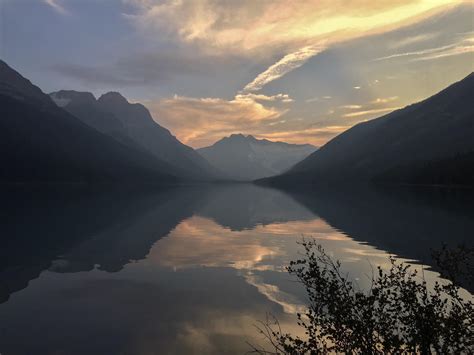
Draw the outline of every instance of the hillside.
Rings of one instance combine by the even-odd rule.
[[[175,183],[178,179],[171,174],[169,165],[149,155],[128,147],[90,127],[54,104],[52,100],[37,87],[11,68],[4,62],[0,60],[0,105],[2,112],[0,123],[0,142],[1,147],[0,166],[0,182],[81,182],[126,182]]]
[[[421,102],[393,112],[383,117],[359,124],[339,135],[287,172],[277,177],[262,181],[262,183],[279,184],[378,181],[429,183],[433,181],[428,172],[432,164],[440,164],[439,167],[459,155],[468,155],[474,151],[474,106],[472,100],[474,89],[474,73],[437,94]],[[449,164],[463,171],[472,171],[469,166],[463,167],[462,164],[471,164],[470,159],[459,159],[458,164]],[[456,182],[445,175],[444,181]],[[453,175],[461,175],[453,170]],[[463,180],[473,180],[464,176]]]

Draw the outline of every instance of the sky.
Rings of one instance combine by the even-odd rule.
[[[181,0],[0,0],[0,57],[47,93],[63,89],[90,91],[97,97],[108,91],[119,91],[131,101],[144,103],[158,123],[167,128],[184,143],[196,148],[207,146],[225,136],[235,133],[251,134],[258,138],[295,143],[310,143],[320,146],[338,134],[360,122],[369,120],[428,97],[474,71],[474,1],[438,0]]]

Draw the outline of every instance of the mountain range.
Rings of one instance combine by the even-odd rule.
[[[196,150],[213,165],[232,179],[240,181],[250,181],[283,173],[297,163],[305,158],[317,149],[315,146],[308,144],[290,144],[282,142],[274,142],[264,139],[260,140],[250,135],[232,134],[231,136],[223,138],[211,146]]]
[[[292,185],[303,183],[317,184],[322,183],[372,182],[393,183],[426,184],[474,185],[474,107],[472,103],[474,90],[474,72],[465,78],[426,100],[406,107],[379,118],[358,124],[333,139],[288,171],[278,176],[258,181],[262,183]]]
[[[92,93],[63,90],[49,94],[56,104],[72,114],[86,124],[130,147],[150,153],[156,158],[167,163],[172,166],[171,173],[188,180],[196,180],[209,181],[215,179],[222,178],[221,174],[215,169],[193,149],[183,144],[167,130],[154,121],[150,113],[146,107],[138,103],[130,103],[119,92],[108,92],[96,100]]]
[[[474,73],[425,100],[378,118],[358,124],[334,138],[319,149],[311,145],[299,145],[257,139],[251,135],[234,134],[220,140],[211,146],[195,150],[185,145],[155,121],[146,107],[137,103],[131,103],[118,92],[109,92],[96,99],[92,93],[61,90],[47,95],[0,59],[0,105],[1,109],[0,132],[0,182],[30,183],[35,182],[72,182],[76,183],[103,182],[170,184],[185,182],[207,182],[227,180],[287,185],[368,182],[408,184],[474,185],[474,106],[471,101],[474,90]]]
[[[0,182],[135,182],[176,183],[180,178],[171,173],[173,167],[150,154],[123,144],[115,139],[92,128],[58,106],[36,86],[2,61],[0,61],[0,105],[2,112],[0,123],[0,144],[1,148],[0,165]]]

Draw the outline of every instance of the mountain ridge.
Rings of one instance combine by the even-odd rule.
[[[429,98],[375,119],[358,124],[334,138],[304,160],[297,164],[289,171],[279,176],[259,182],[272,184],[353,182],[374,181],[384,174],[384,179],[387,180],[386,172],[399,166],[406,166],[416,162],[424,164],[442,159],[453,158],[457,155],[474,151],[474,109],[471,103],[474,86],[474,72]]]
[[[158,158],[167,162],[177,167],[183,176],[189,179],[208,181],[224,179],[224,176],[203,158],[192,148],[182,143],[167,129],[163,127],[156,122],[147,108],[143,105],[139,103],[129,103],[127,99],[118,92],[109,92],[100,96],[97,101],[102,109],[112,114],[121,121],[127,131],[129,137],[142,147]]]
[[[212,164],[232,178],[239,181],[249,181],[259,178],[275,175],[284,171],[317,149],[318,148],[308,144],[291,144],[284,142],[274,142],[264,139],[258,139],[251,135],[233,134],[228,137],[224,137],[210,146],[197,149],[198,153],[208,160]]]
[[[0,121],[0,144],[2,148],[0,159],[0,182],[28,183],[55,182],[79,183],[102,182],[134,182],[160,184],[178,183],[177,177],[168,173],[168,165],[152,157],[125,146],[112,138],[92,128],[55,104],[49,96],[45,94],[36,86],[4,62],[0,60],[0,107],[2,107],[2,117]]]
[[[170,165],[170,171],[175,175],[187,180],[211,180],[219,176],[208,163],[191,148],[186,146],[177,140],[168,129],[161,126],[155,121],[146,107],[138,103],[131,103],[122,95],[118,92],[107,92],[96,99],[92,93],[72,90],[61,90],[49,94],[55,103],[88,125],[130,147],[152,155],[156,158]]]

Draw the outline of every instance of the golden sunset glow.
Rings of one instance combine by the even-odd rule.
[[[91,26],[79,28],[76,20],[85,14],[78,2],[71,0],[30,0],[39,2],[40,7],[32,12],[44,11],[48,23],[41,38],[54,38],[60,45],[36,49],[41,52],[47,65],[30,65],[29,73],[50,91],[71,87],[91,92],[98,97],[108,91],[120,91],[124,96],[149,108],[156,122],[168,129],[182,142],[194,148],[208,147],[225,136],[240,133],[266,139],[321,146],[341,132],[361,122],[373,119],[431,96],[474,71],[474,0],[274,0],[215,1],[211,0],[121,0],[111,4],[87,2],[88,9],[102,9],[91,13]],[[28,41],[23,34],[32,32],[13,22],[4,28],[19,37],[0,46],[3,55],[22,62],[35,57],[32,53],[41,41]],[[90,38],[80,46],[72,46],[73,38]],[[103,15],[111,19],[106,31],[102,31]],[[78,60],[80,50],[88,52],[87,60]],[[19,13],[28,12],[18,1]],[[52,83],[62,83],[62,87],[55,87]],[[21,49],[13,43],[24,43]]]
[[[234,50],[243,55],[251,55],[251,51],[260,51],[272,47],[285,46],[289,48],[297,48],[306,45],[315,45],[314,40],[320,40],[329,45],[333,43],[376,32],[387,31],[414,21],[419,21],[440,11],[446,10],[446,7],[458,5],[466,1],[452,0],[388,0],[374,2],[365,0],[335,1],[331,0],[295,1],[282,0],[267,2],[243,1],[221,3],[203,0],[194,2],[174,1],[166,3],[150,0],[127,0],[139,8],[139,13],[129,17],[145,30],[166,29],[171,35],[176,34],[182,40],[188,42],[196,41],[205,46],[206,51],[212,49],[225,51]]]
[[[415,87],[409,88],[410,96],[401,94],[412,79],[408,73],[418,61],[435,62],[433,66],[444,68],[443,79],[434,76],[427,85],[432,93],[446,83],[473,69],[472,24],[465,23],[466,32],[456,32],[448,42],[440,40],[444,26],[435,31],[431,28],[422,33],[414,29],[425,24],[436,23],[437,19],[461,7],[466,11],[472,10],[472,2],[452,0],[346,1],[288,1],[256,2],[250,1],[217,3],[210,1],[185,2],[181,1],[166,2],[127,0],[137,10],[126,17],[145,36],[164,34],[172,41],[193,49],[197,55],[231,62],[237,60],[254,62],[262,70],[253,70],[253,76],[243,81],[231,97],[180,95],[148,101],[157,121],[170,128],[180,140],[194,147],[206,146],[227,135],[241,132],[272,140],[286,140],[290,142],[321,144],[356,123],[379,116],[428,96],[426,90],[422,92]],[[370,74],[354,63],[347,74],[348,83],[355,76],[363,75],[374,78],[370,85],[352,84],[361,94],[349,93],[343,88],[320,95],[332,98],[330,105],[310,105],[310,98],[293,97],[294,83],[284,85],[293,72],[306,71],[310,76],[309,62],[318,62],[318,57],[361,43],[360,51],[371,52],[371,38],[377,39],[378,52],[387,54],[370,56],[362,66],[372,63],[378,73]],[[244,93],[258,93],[264,96],[290,95],[292,102],[285,104],[252,98],[241,99]],[[404,61],[406,70],[393,72],[394,60]],[[388,102],[378,96],[385,92],[398,99]],[[453,65],[457,66],[454,71],[447,68]],[[315,76],[315,87],[320,84]],[[347,108],[359,106],[358,110]],[[398,80],[386,79],[395,76]],[[322,63],[318,69],[324,71]],[[359,102],[346,102],[355,99]]]
[[[0,0],[0,200],[2,243],[0,250],[0,354],[91,354],[170,355],[378,353],[472,353],[474,288],[469,276],[474,266],[472,193],[474,181],[474,0]]]

